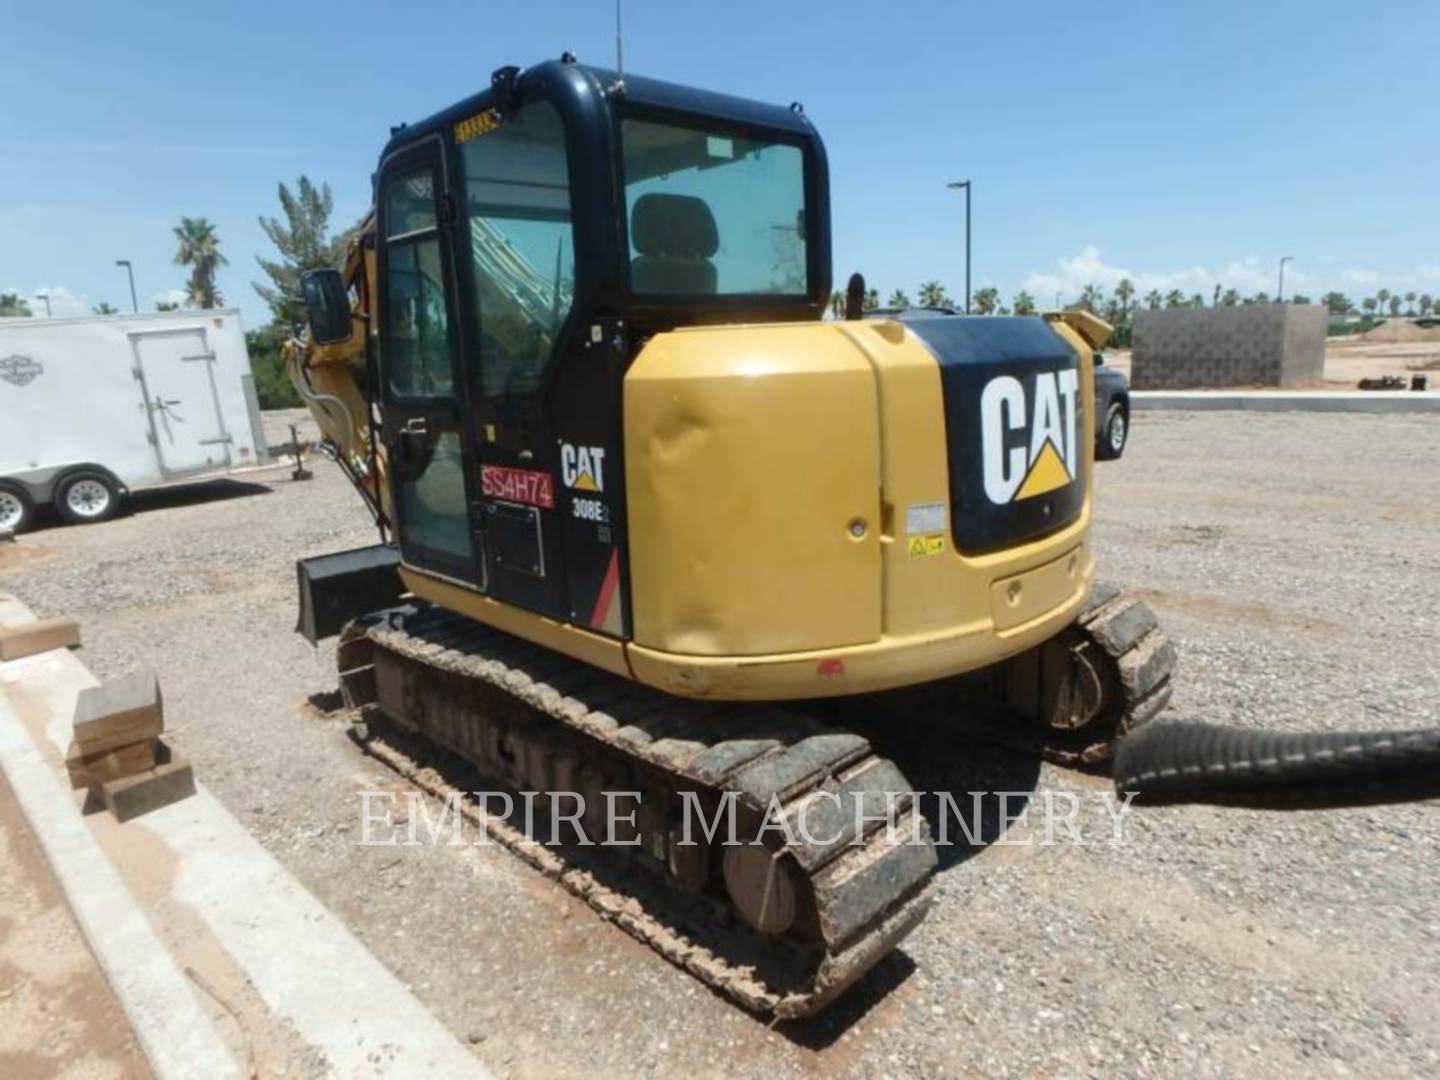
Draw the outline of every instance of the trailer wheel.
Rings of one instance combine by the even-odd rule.
[[[85,524],[103,521],[112,517],[118,512],[120,500],[119,492],[114,482],[105,474],[95,471],[79,471],[66,476],[57,487],[54,496],[54,504],[57,512],[62,519],[71,524]]]
[[[0,481],[0,532],[20,533],[28,529],[33,521],[35,510],[34,503],[23,488],[10,482]]]

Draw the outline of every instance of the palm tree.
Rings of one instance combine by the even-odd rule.
[[[836,290],[832,292],[829,305],[832,316],[837,319],[844,318],[846,303],[846,298],[843,291]]]
[[[1272,301],[1266,292],[1261,291],[1256,293],[1248,302],[1261,305],[1268,304]]]
[[[1397,317],[1400,313],[1401,298],[1399,294],[1392,294],[1389,298],[1389,312],[1392,317]]]
[[[0,294],[0,317],[30,317],[32,313],[28,303],[17,294],[13,293]]]
[[[911,302],[907,294],[901,289],[895,289],[891,294],[887,303],[887,307],[902,309],[912,307]]]
[[[1241,299],[1238,290],[1231,288],[1225,291],[1220,298],[1220,302],[1221,306],[1239,306]]]
[[[996,313],[999,306],[999,292],[997,288],[989,286],[976,290],[973,296],[973,310],[980,315],[991,315]]]
[[[158,312],[174,312],[180,310],[180,304],[177,302],[163,300],[155,302],[155,310]]]
[[[1362,307],[1368,316],[1373,315],[1378,307],[1378,300],[1374,297],[1367,297],[1362,302]]]
[[[1203,294],[1196,292],[1191,295],[1188,302],[1190,307],[1195,308],[1203,308],[1206,306]]]
[[[1158,290],[1153,289],[1148,292],[1144,298],[1145,307],[1149,310],[1158,310],[1162,305],[1163,298]]]
[[[1420,294],[1419,303],[1420,314],[1424,316],[1428,315],[1434,308],[1434,301],[1430,294]]]
[[[919,303],[921,307],[934,308],[952,306],[944,288],[939,281],[932,280],[930,281],[922,282],[919,288]]]
[[[1218,282],[1214,288],[1211,307],[1219,307],[1221,304],[1221,299],[1222,291],[1221,286]]]
[[[1378,290],[1376,295],[1377,305],[1382,314],[1387,303],[1391,298],[1391,294],[1388,289],[1383,289]]]
[[[1182,291],[1178,289],[1172,289],[1166,294],[1165,301],[1166,308],[1177,308],[1185,306],[1186,302],[1186,298]]]
[[[1122,277],[1115,287],[1115,297],[1119,305],[1120,320],[1123,321],[1128,318],[1130,301],[1135,294],[1135,285],[1128,277]]]
[[[118,309],[106,302],[102,302],[92,308],[93,313],[97,315],[110,315],[118,313]]]
[[[1413,316],[1416,314],[1415,309],[1415,305],[1417,298],[1417,294],[1413,291],[1407,291],[1404,297],[1406,305],[1406,315]]]
[[[1034,299],[1027,291],[1022,290],[1014,297],[1014,313],[1017,315],[1033,315],[1036,311]]]
[[[880,307],[878,290],[873,288],[868,288],[865,292],[862,301],[862,311],[874,311]]]
[[[188,302],[198,308],[205,309],[217,307],[224,300],[215,285],[215,274],[218,267],[229,263],[219,250],[220,240],[213,224],[206,219],[182,217],[180,224],[173,231],[179,243],[174,264],[191,267],[191,275],[187,284]]]

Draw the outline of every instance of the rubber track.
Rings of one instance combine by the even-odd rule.
[[[437,608],[414,605],[366,617],[362,637],[344,636],[338,654],[347,703],[361,709],[375,701],[376,662],[419,665],[420,677],[440,684],[453,675],[486,686],[523,707],[563,727],[667,778],[671,790],[736,791],[740,807],[762,811],[776,795],[790,817],[811,800],[821,813],[834,803],[816,798],[823,791],[842,796],[847,818],[809,820],[811,834],[827,839],[841,827],[841,840],[820,846],[784,847],[813,894],[819,939],[796,942],[761,935],[744,924],[715,889],[687,898],[647,873],[609,864],[597,875],[586,854],[600,849],[571,848],[562,856],[462,800],[462,806],[500,842],[673,962],[752,1011],[785,1019],[817,1012],[884,958],[924,917],[933,898],[930,880],[937,862],[927,825],[908,795],[909,785],[892,763],[876,757],[863,737],[833,730],[812,718],[768,705],[697,702],[674,698]],[[437,795],[458,793],[419,757],[385,740],[371,739],[366,750]],[[853,833],[852,793],[863,799],[867,817],[884,812],[891,791],[907,793],[897,802],[901,818],[893,832],[877,821],[858,843]],[[466,757],[455,722],[479,730],[459,708],[425,735]],[[919,844],[905,842],[912,834],[924,837]]]

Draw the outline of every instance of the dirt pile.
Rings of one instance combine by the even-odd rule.
[[[1380,343],[1404,343],[1428,341],[1440,341],[1440,326],[1424,328],[1409,320],[1392,318],[1359,336],[1362,340]]]

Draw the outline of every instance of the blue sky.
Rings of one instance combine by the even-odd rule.
[[[1313,294],[1336,287],[1357,298],[1380,287],[1440,294],[1440,5],[1431,1],[1360,6],[1328,2],[1071,4],[626,0],[626,67],[635,72],[770,101],[802,101],[824,135],[831,161],[837,283],[856,268],[884,292],[939,277],[956,296],[964,289],[961,198],[944,183],[969,176],[974,185],[974,284],[1031,290],[1044,305],[1128,273],[1141,287],[1209,292],[1216,283],[1273,292],[1278,257],[1295,256],[1286,284]],[[611,0],[573,0],[213,4],[77,0],[63,5],[11,4],[0,37],[0,291],[51,291],[60,315],[103,301],[128,307],[128,287],[115,259],[133,259],[142,309],[183,284],[170,229],[182,214],[215,220],[228,258],[219,286],[255,327],[269,316],[251,287],[267,245],[256,217],[278,212],[275,184],[304,172],[334,189],[337,226],[357,219],[369,202],[369,177],[392,122],[416,120],[486,85],[492,68],[554,57],[567,48],[595,64],[614,63]]]

